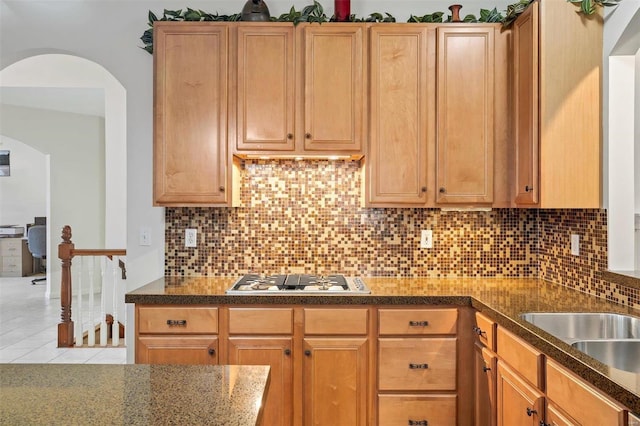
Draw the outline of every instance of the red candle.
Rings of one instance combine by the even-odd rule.
[[[350,14],[350,0],[335,0],[335,17],[336,21],[348,21]]]

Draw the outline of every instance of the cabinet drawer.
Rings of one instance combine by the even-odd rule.
[[[293,309],[289,308],[276,309],[264,308],[229,308],[229,334],[291,334],[293,329]]]
[[[22,266],[22,261],[21,257],[17,256],[2,256],[2,272],[9,273],[18,273],[17,277],[21,274]]]
[[[379,317],[379,335],[418,335],[441,334],[456,334],[457,309],[379,309],[378,313]]]
[[[624,408],[608,398],[569,371],[552,360],[547,360],[547,386],[546,393],[549,399],[564,410],[568,415],[572,417],[580,424],[617,425],[627,425],[627,413]]]
[[[136,342],[136,363],[143,364],[178,364],[189,365],[193,364],[200,365],[212,364],[213,365],[218,364],[218,336],[140,336]]]
[[[497,355],[501,358],[514,369],[523,377],[540,390],[544,390],[543,375],[543,369],[544,355],[540,352],[518,337],[498,326],[497,331]]]
[[[379,415],[379,424],[387,426],[406,426],[409,424],[417,425],[440,426],[456,425],[456,395],[379,395],[378,399]]]
[[[23,240],[20,238],[2,238],[0,241],[0,256],[20,256],[22,249]]]
[[[478,336],[478,340],[484,345],[491,350],[495,352],[496,348],[495,336],[496,328],[496,323],[481,313],[476,312],[476,327],[475,331]]]
[[[163,334],[205,334],[210,333],[214,334],[218,333],[218,308],[205,307],[201,306],[185,307],[143,307],[138,308],[137,326],[139,334],[148,334],[152,333]]]
[[[305,335],[324,335],[328,334],[335,335],[366,335],[368,332],[368,309],[335,309],[329,308],[325,309],[319,308],[304,309],[304,329]]]
[[[456,390],[456,338],[386,338],[379,340],[379,390]]]

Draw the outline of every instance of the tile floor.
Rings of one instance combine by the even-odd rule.
[[[44,282],[32,286],[31,281],[32,277],[0,278],[0,363],[34,363],[38,364],[49,363],[126,364],[126,348],[104,348],[100,347],[88,348],[57,348],[57,325],[60,321],[60,299],[46,299]]]

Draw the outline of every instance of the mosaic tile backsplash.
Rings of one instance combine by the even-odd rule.
[[[241,169],[240,208],[166,208],[166,228],[165,272],[166,276],[238,276],[248,272],[267,273],[340,273],[357,276],[429,277],[539,277],[624,304],[640,307],[639,291],[604,282],[601,277],[607,261],[606,210],[565,210],[497,209],[487,212],[444,212],[438,209],[397,208],[361,208],[361,167],[357,162],[340,161],[245,160]],[[198,247],[184,248],[184,228],[195,228],[198,232]],[[434,242],[432,249],[419,249],[420,231],[424,229],[432,229]],[[580,234],[581,256],[570,256],[570,233]]]

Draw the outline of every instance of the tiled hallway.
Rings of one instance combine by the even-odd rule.
[[[32,277],[0,278],[0,363],[35,363],[122,364],[126,363],[126,348],[57,348],[57,325],[60,321],[60,299],[45,299],[45,286],[42,282],[36,285],[31,284]]]

